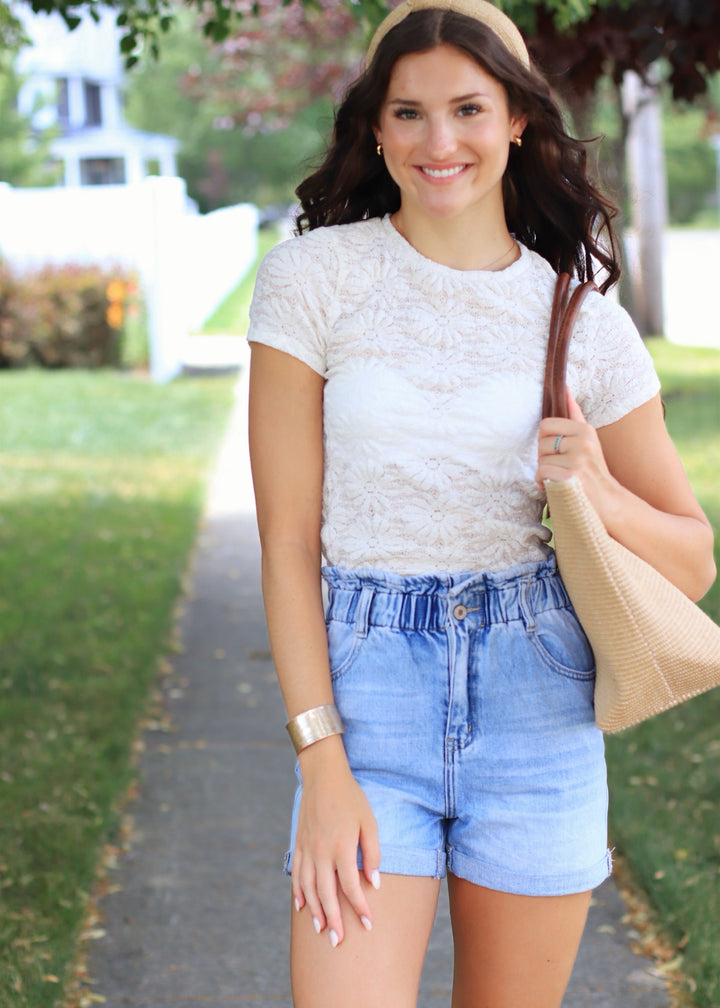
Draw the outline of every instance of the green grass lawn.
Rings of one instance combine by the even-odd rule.
[[[59,1006],[100,851],[117,823],[117,802],[129,783],[131,745],[162,655],[168,649],[173,613],[197,528],[206,478],[231,402],[232,384],[228,379],[182,380],[162,386],[114,373],[0,372],[0,731],[0,1003],[3,1008],[47,1008]]]
[[[611,839],[626,858],[633,876],[643,889],[678,954],[677,964],[695,989],[692,1002],[700,1008],[718,1008],[720,998],[720,690],[716,690],[608,740],[611,793]],[[698,496],[716,531],[720,529],[720,352],[673,347],[661,341],[651,341],[651,348],[662,380],[669,427]],[[716,622],[720,622],[720,583],[716,584],[701,604]]]

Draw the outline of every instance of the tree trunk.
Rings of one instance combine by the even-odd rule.
[[[663,299],[663,241],[667,218],[667,197],[659,87],[652,69],[645,82],[632,71],[625,74],[623,85],[623,110],[628,123],[626,153],[629,199],[632,228],[628,252],[628,263],[633,289],[634,319],[642,335],[662,334],[664,330]]]

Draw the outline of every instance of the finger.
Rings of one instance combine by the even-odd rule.
[[[374,820],[370,826],[366,826],[361,830],[360,841],[360,847],[362,856],[363,870],[366,879],[376,890],[380,888],[380,873],[379,868],[381,861],[381,854],[377,826]]]
[[[563,418],[546,418],[541,421],[538,434],[540,440],[545,439],[553,439],[560,434],[568,434],[573,432],[577,427],[576,422],[572,420]]]
[[[372,930],[372,913],[366,895],[361,882],[362,875],[357,866],[356,858],[343,863],[338,863],[337,869],[338,881],[341,889],[348,902],[366,930]]]
[[[540,451],[535,476],[536,482],[541,488],[546,480],[554,481],[567,479],[573,473],[575,466],[572,454],[565,451],[555,452],[551,446]]]
[[[308,908],[311,914],[315,931],[319,934],[323,931],[327,923],[322,904],[321,898],[318,892],[316,874],[313,864],[306,860],[302,866],[300,874],[300,887],[303,893]]]
[[[306,902],[299,877],[300,871],[301,856],[300,852],[296,850],[293,855],[291,867],[292,895],[295,908],[298,912],[305,906]]]
[[[331,945],[335,947],[341,943],[344,937],[344,931],[342,915],[337,890],[337,876],[333,864],[327,863],[317,870],[317,891],[322,907],[323,915],[327,925]]]
[[[585,418],[583,413],[575,398],[568,388],[566,388],[567,405],[569,418],[574,421],[585,422]]]
[[[569,433],[555,432],[547,435],[539,439],[538,446],[538,461],[544,461],[551,460],[559,461],[559,456],[566,456],[571,449],[571,436]]]

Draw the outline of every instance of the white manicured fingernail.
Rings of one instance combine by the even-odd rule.
[[[374,870],[371,874],[371,884],[377,891],[380,887],[380,875],[379,870]]]
[[[320,934],[321,930],[321,922],[317,917],[313,917],[312,920],[313,924],[316,934]]]
[[[294,901],[295,909],[299,912],[301,908],[299,898],[296,897]]]
[[[329,934],[331,946],[334,948],[338,946],[339,940],[338,936],[335,930],[331,929]]]
[[[360,919],[363,926],[367,931],[372,931],[372,922],[367,916],[363,915]]]

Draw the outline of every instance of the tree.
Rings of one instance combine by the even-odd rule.
[[[298,112],[317,100],[338,98],[359,71],[366,34],[348,8],[346,0],[315,0],[312,6],[299,0],[286,0],[282,5],[275,0],[241,0],[248,8],[234,35],[212,45],[211,67],[191,66],[181,84],[193,100],[211,100],[224,108],[228,125],[239,125],[246,134],[286,128]]]
[[[497,0],[533,42],[533,48],[547,69],[558,68],[569,74],[574,86],[589,92],[604,73],[607,60],[616,77],[628,68],[641,74],[661,57],[669,61],[674,96],[689,99],[705,91],[705,74],[720,68],[720,0],[703,0],[703,4],[687,0]],[[123,31],[121,50],[132,64],[147,53],[158,53],[162,38],[176,23],[178,8],[176,0],[89,0],[25,0],[34,12],[58,12],[72,28],[85,12],[95,17],[102,6],[111,6]],[[205,36],[218,43],[233,37],[257,5],[250,0],[187,0],[186,7],[198,13]],[[388,8],[381,0],[343,0],[339,3],[365,28],[376,25]],[[20,29],[7,0],[0,0],[0,42]],[[317,0],[299,0],[308,8],[318,7]]]
[[[31,119],[24,116],[18,111],[18,96],[22,82],[14,69],[11,54],[5,53],[0,59],[0,181],[16,186],[39,186],[52,184],[57,178],[58,172],[49,163],[49,150],[50,136],[47,131],[39,132],[34,129]]]
[[[261,101],[278,95],[266,73],[240,83],[241,70],[235,53],[208,42],[198,30],[195,14],[187,11],[180,16],[173,32],[165,39],[158,61],[144,61],[129,71],[126,87],[125,113],[128,121],[138,128],[171,134],[181,141],[177,164],[192,196],[203,211],[238,202],[250,201],[260,205],[292,202],[294,188],[309,163],[316,161],[332,122],[331,101],[313,101],[312,87],[289,96],[281,114],[277,110],[269,123],[251,102],[243,104],[243,94],[256,94]],[[266,46],[267,61],[275,57],[270,33]],[[210,86],[217,76],[223,86]],[[285,126],[285,115],[292,120]]]
[[[546,4],[538,6],[535,32],[531,45],[535,56],[576,113],[589,103],[604,75],[608,75],[617,88],[616,106],[621,122],[622,149],[627,157],[628,185],[633,193],[631,209],[639,246],[639,267],[633,271],[632,309],[635,320],[643,334],[663,331],[662,253],[662,226],[666,212],[662,142],[660,138],[660,95],[663,81],[658,69],[661,65],[674,98],[690,101],[705,93],[712,75],[720,68],[720,0],[695,5],[686,0],[636,0],[631,4],[618,1],[601,3],[581,24],[560,33]],[[624,101],[619,94],[625,80]]]

